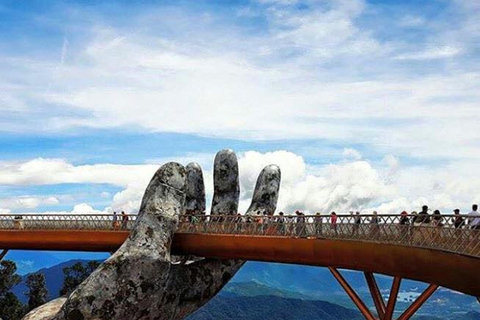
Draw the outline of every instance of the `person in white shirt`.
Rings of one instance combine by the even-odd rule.
[[[471,227],[471,229],[480,229],[480,216],[477,210],[478,210],[478,206],[479,205],[476,204],[472,205],[472,211],[468,213],[469,219],[469,223]]]

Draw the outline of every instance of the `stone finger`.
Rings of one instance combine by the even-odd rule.
[[[205,196],[205,187],[203,175],[202,170],[199,164],[193,162],[186,165],[186,173],[185,212],[187,214],[204,214],[206,209]]]
[[[237,213],[238,208],[240,188],[239,185],[239,177],[237,157],[233,151],[229,149],[225,149],[218,152],[214,161],[214,193],[212,202],[211,213],[212,215],[233,214]]]
[[[251,204],[246,213],[249,215],[273,215],[276,209],[278,199],[281,180],[281,173],[280,168],[276,165],[269,165],[262,170],[257,180]]]

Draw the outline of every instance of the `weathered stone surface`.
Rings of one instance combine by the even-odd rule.
[[[59,300],[49,309],[48,304],[41,307],[45,319],[64,320],[89,320],[152,319],[165,320],[182,319],[206,303],[225,285],[244,263],[243,261],[231,260],[201,259],[185,264],[175,264],[170,255],[171,240],[178,224],[179,215],[184,212],[187,194],[190,202],[200,206],[205,203],[203,186],[193,186],[189,184],[204,184],[200,168],[193,164],[186,168],[176,163],[168,163],[158,170],[147,187],[142,202],[137,221],[125,243],[70,295],[67,300]],[[216,155],[214,171],[214,200],[212,206],[212,214],[237,212],[239,198],[238,165],[235,154],[230,150],[222,150]],[[280,182],[280,172],[277,166],[269,166],[263,170],[257,182],[251,207],[262,212],[271,212],[275,210]]]
[[[63,319],[73,320],[82,319],[109,319],[113,320],[126,319],[172,319],[175,309],[170,296],[166,291],[170,272],[170,250],[171,240],[178,223],[178,217],[183,211],[183,206],[185,198],[185,180],[186,172],[184,167],[176,163],[168,163],[160,168],[155,174],[145,192],[137,221],[126,242],[71,294],[59,313],[54,319],[58,320]]]
[[[186,212],[191,213],[197,212],[198,213],[204,213],[206,209],[205,192],[205,188],[202,170],[198,163],[189,163],[186,167],[186,193],[185,208]]]
[[[214,161],[214,193],[212,201],[211,212],[212,215],[229,214],[237,213],[240,189],[239,185],[238,162],[235,153],[229,149],[218,151]]]
[[[67,299],[63,297],[62,298],[58,298],[47,303],[31,311],[25,316],[24,316],[23,320],[51,320],[58,312]]]
[[[281,172],[279,167],[275,165],[269,165],[262,170],[257,180],[251,204],[247,212],[248,215],[255,214],[264,214],[273,215],[276,209],[279,194],[279,190],[281,181]]]

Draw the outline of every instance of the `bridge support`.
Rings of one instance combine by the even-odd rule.
[[[397,277],[394,277],[391,288],[390,292],[386,311],[383,319],[392,319],[396,303],[398,297],[398,293],[400,288],[401,282],[401,278]]]
[[[364,272],[365,278],[367,282],[372,298],[376,308],[379,319],[383,319],[386,311],[385,307],[385,303],[382,297],[373,273],[369,272]]]
[[[9,249],[3,249],[1,253],[0,254],[0,261],[3,260],[3,259],[7,253],[8,253]]]
[[[382,297],[374,276],[373,273],[368,272],[364,272],[365,278],[375,306],[378,316],[379,317],[375,317],[358,295],[336,268],[329,267],[330,271],[351,299],[365,318],[368,320],[394,320],[394,311],[402,279],[399,277],[394,277],[391,288],[387,305]],[[409,320],[431,296],[435,292],[439,285],[430,284],[420,296],[396,319],[399,320]]]
[[[354,303],[362,314],[367,320],[376,320],[376,319],[368,308],[358,295],[354,290],[343,277],[337,269],[332,267],[328,267],[330,271],[345,291],[349,296]]]

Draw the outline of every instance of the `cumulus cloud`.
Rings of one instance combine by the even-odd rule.
[[[345,212],[352,209],[361,210],[370,204],[380,200],[391,192],[391,187],[385,184],[376,170],[367,161],[355,161],[348,163],[329,165],[323,168],[321,174],[317,175],[306,175],[305,178],[293,184],[284,186],[280,200],[280,205],[285,210],[290,212],[296,209],[306,210],[310,212],[320,211],[323,212],[329,212],[333,210],[340,212]]]
[[[282,171],[282,179],[278,210],[289,212],[299,209],[311,213],[319,211],[324,213],[332,211],[345,212],[352,210],[362,210],[368,212],[374,209],[382,213],[395,213],[416,210],[425,204],[449,214],[455,206],[467,210],[471,203],[480,200],[480,181],[473,179],[470,174],[476,170],[476,161],[464,161],[435,168],[413,165],[402,165],[396,156],[388,155],[381,162],[373,163],[367,160],[344,159],[337,163],[323,165],[307,166],[303,157],[290,151],[280,150],[264,153],[249,151],[238,154],[241,186],[240,211],[244,211],[248,208],[258,174],[268,164],[278,164]],[[30,167],[27,175],[25,170],[13,170],[0,174],[2,181],[24,185],[28,183],[35,184],[80,183],[97,184],[104,183],[121,186],[122,190],[113,195],[111,202],[104,209],[96,210],[88,204],[77,205],[71,212],[80,213],[110,212],[114,210],[136,213],[139,207],[141,198],[150,178],[158,167],[157,165],[120,165],[100,164],[96,166],[75,166],[63,160],[57,165],[59,160],[43,159],[43,163],[56,164],[48,169],[49,175],[58,177],[54,180],[47,178],[37,179],[45,169],[42,165]],[[35,197],[31,196],[0,199],[0,207],[3,211],[31,209],[43,204],[54,205],[59,201],[57,197]],[[207,195],[207,206],[210,202],[213,190],[212,168],[205,164],[204,173]],[[201,154],[200,158],[209,163],[213,162],[214,155]],[[109,174],[93,174],[100,168],[109,168]],[[22,163],[4,163],[4,166],[20,168]],[[196,157],[192,154],[179,159],[191,161]],[[156,159],[160,165],[173,159]],[[73,180],[75,172],[83,174]],[[92,171],[86,175],[85,171]],[[65,174],[66,168],[69,174]]]

